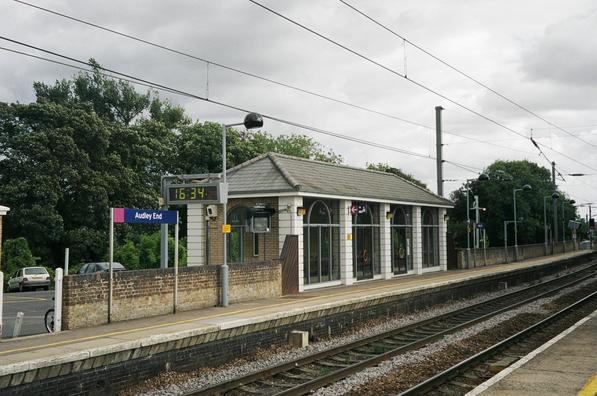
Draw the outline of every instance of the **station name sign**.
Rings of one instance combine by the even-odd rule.
[[[117,208],[113,208],[113,223],[133,223],[156,224],[177,224],[177,211],[141,209]]]
[[[215,204],[224,203],[227,196],[224,183],[192,183],[186,184],[169,185],[167,193],[167,204],[187,204],[192,203]]]

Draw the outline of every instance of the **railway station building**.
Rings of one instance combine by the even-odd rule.
[[[350,285],[356,282],[446,270],[447,265],[446,244],[446,209],[453,207],[452,202],[393,174],[299,158],[269,152],[228,170],[229,197],[227,211],[231,232],[228,236],[228,263],[253,263],[279,260],[285,249],[294,249],[298,292],[315,288],[339,285]],[[188,204],[188,265],[222,264],[223,259],[221,226],[223,205]]]

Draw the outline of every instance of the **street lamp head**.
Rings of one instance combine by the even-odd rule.
[[[490,178],[489,177],[486,173],[481,173],[478,178],[479,181],[489,181]]]
[[[246,129],[248,129],[259,128],[263,126],[263,119],[261,115],[257,113],[250,113],[248,114],[247,114],[244,120],[244,125]]]
[[[572,205],[576,204],[576,201],[572,199],[573,200],[571,200],[568,202]]]
[[[559,199],[559,194],[556,192],[555,191],[552,195],[552,199]]]
[[[529,184],[525,184],[522,188],[523,191],[531,191],[532,189],[532,188]]]

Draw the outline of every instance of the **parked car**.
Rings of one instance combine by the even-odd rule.
[[[48,290],[50,285],[50,276],[45,267],[25,267],[14,272],[8,281],[8,292],[19,290],[22,291],[29,289],[43,288],[44,290]]]
[[[81,274],[86,274],[100,272],[109,272],[109,262],[96,262],[94,263],[87,263],[83,265],[80,269],[78,273]],[[122,271],[127,269],[120,263],[118,262],[113,262],[112,267],[113,271]]]

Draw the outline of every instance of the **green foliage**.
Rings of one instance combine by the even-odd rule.
[[[221,171],[221,124],[192,122],[182,108],[159,98],[155,92],[138,93],[131,84],[104,77],[96,63],[93,72],[76,74],[71,80],[61,80],[51,84],[33,83],[37,99],[34,104],[0,103],[0,202],[12,208],[6,219],[5,234],[11,237],[26,237],[34,254],[52,266],[61,265],[65,247],[70,247],[72,263],[106,260],[110,207],[156,208],[160,191],[160,177],[165,174],[183,174]],[[272,136],[264,132],[247,132],[230,129],[227,133],[229,167],[234,166],[269,151],[338,163],[343,162],[341,157],[304,135]],[[159,243],[154,236],[141,237],[153,231],[140,227],[133,231],[121,225],[117,231],[117,241],[124,247],[130,239],[139,250],[139,267],[157,267],[159,262]],[[186,235],[182,227],[181,238]]]
[[[119,262],[124,265],[125,268],[130,269],[139,269],[140,267],[139,252],[132,241],[128,241],[123,245],[119,246],[114,252],[114,261]]]
[[[20,237],[15,239],[9,239],[4,242],[2,251],[3,255],[2,260],[2,270],[7,278],[15,271],[21,268],[27,267],[36,266],[36,260],[30,249],[27,240],[24,238]]]
[[[396,168],[384,163],[367,163],[367,169],[371,170],[375,170],[383,172],[392,173],[396,175],[413,183],[418,186],[428,190],[427,185],[423,182],[417,179],[412,175],[405,172],[398,168]]]
[[[489,181],[474,180],[470,182],[470,206],[472,207],[475,194],[479,196],[479,206],[488,210],[481,212],[481,222],[486,224],[487,237],[491,246],[504,246],[504,221],[510,221],[514,219],[513,208],[513,190],[528,184],[532,187],[532,191],[517,191],[516,198],[518,225],[518,245],[544,243],[544,197],[545,197],[547,221],[548,226],[552,226],[552,213],[551,200],[552,191],[551,175],[549,170],[534,163],[526,161],[496,161],[487,168],[485,172],[490,177]],[[464,185],[450,195],[456,206],[450,213],[449,230],[460,247],[466,247],[466,190]],[[560,241],[562,233],[562,200],[564,200],[564,215],[565,223],[576,218],[576,209],[570,204],[568,199],[563,192],[558,192],[561,198],[556,202],[558,214],[558,230]],[[514,245],[514,233],[513,224],[508,224],[508,245]],[[473,223],[475,214],[472,210],[470,216]]]

